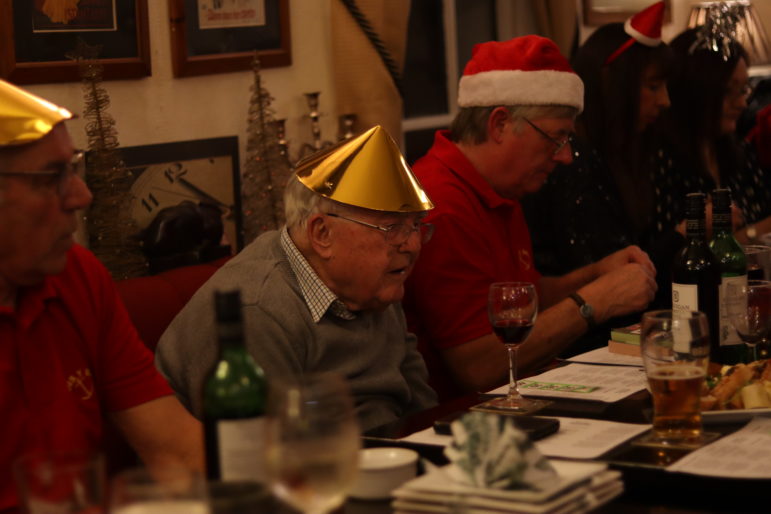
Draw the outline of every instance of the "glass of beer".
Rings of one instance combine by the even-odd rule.
[[[660,310],[645,313],[642,318],[641,339],[643,361],[653,401],[653,429],[648,441],[662,446],[681,447],[697,447],[704,443],[700,407],[700,398],[709,360],[709,343],[707,318],[703,312]]]

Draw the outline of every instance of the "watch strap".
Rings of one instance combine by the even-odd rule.
[[[593,315],[593,309],[579,294],[574,292],[569,294],[569,296],[577,305],[579,309],[579,313],[584,320],[586,321],[589,328],[592,329],[596,327],[597,325]]]

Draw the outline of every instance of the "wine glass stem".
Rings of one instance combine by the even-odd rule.
[[[518,348],[517,345],[506,345],[509,359],[509,387],[508,398],[512,400],[518,400],[522,398],[518,390],[517,377],[517,352]]]

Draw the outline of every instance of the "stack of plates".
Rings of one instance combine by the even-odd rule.
[[[544,490],[499,490],[466,486],[451,480],[444,468],[439,468],[407,482],[393,492],[393,506],[396,514],[420,513],[424,512],[481,514],[514,513],[539,514],[575,514],[588,512],[608,502],[623,492],[623,484],[617,471],[608,470],[606,465],[600,463],[551,460],[559,476],[553,485]]]

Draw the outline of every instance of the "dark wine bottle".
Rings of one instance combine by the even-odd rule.
[[[726,298],[729,284],[747,285],[747,260],[743,249],[733,235],[732,222],[730,189],[715,189],[712,194],[712,215],[713,237],[709,244],[710,249],[717,259],[719,263],[721,278],[721,284],[719,290],[719,334],[720,340],[718,354],[713,356],[713,361],[725,364],[735,364],[746,360],[745,347],[731,321],[727,311]]]
[[[263,371],[254,361],[244,344],[240,291],[215,292],[216,315],[219,349],[219,359],[203,383],[203,416],[204,424],[207,479],[217,481],[264,481],[264,416],[267,398],[267,384]]]
[[[709,328],[711,360],[720,359],[719,344],[719,302],[720,268],[716,258],[710,250],[706,239],[705,216],[705,195],[701,193],[691,193],[686,196],[686,242],[675,258],[672,269],[672,308],[676,311],[701,311],[707,315]]]

